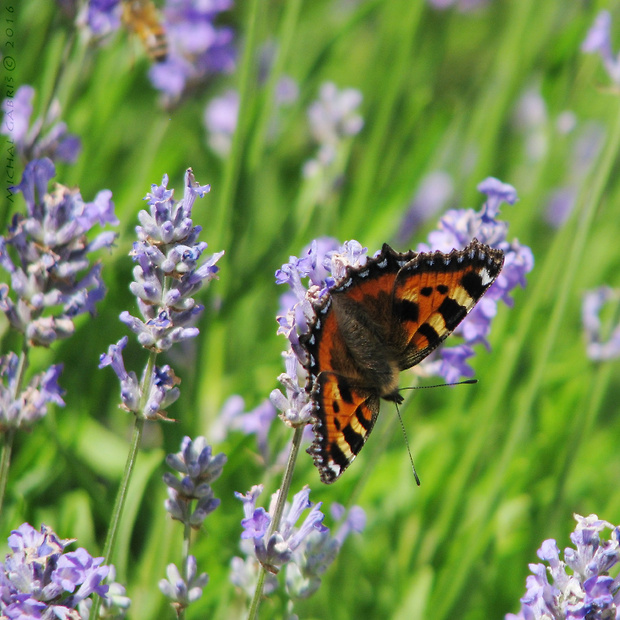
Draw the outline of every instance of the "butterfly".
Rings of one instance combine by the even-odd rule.
[[[310,396],[313,420],[314,441],[308,450],[324,483],[333,483],[359,454],[377,419],[381,399],[397,403],[404,401],[398,390],[399,373],[421,362],[447,338],[478,302],[500,273],[504,260],[503,252],[473,240],[462,251],[418,253],[414,252],[398,253],[385,243],[379,255],[368,259],[364,266],[348,266],[344,275],[329,292],[313,302],[315,316],[307,333],[299,338],[307,354],[306,368],[308,375],[306,389]]]

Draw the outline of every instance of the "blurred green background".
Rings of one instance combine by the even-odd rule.
[[[490,335],[492,350],[479,349],[473,363],[479,383],[473,387],[415,392],[402,411],[422,485],[416,488],[394,408],[386,403],[370,442],[345,475],[333,486],[322,485],[308,455],[301,453],[292,490],[311,485],[311,500],[362,505],[368,516],[364,533],[351,536],[314,597],[294,605],[299,618],[493,619],[518,610],[529,568],[543,539],[555,538],[564,549],[577,512],[620,523],[619,379],[617,362],[594,363],[587,358],[580,316],[584,291],[604,284],[619,285],[619,101],[598,58],[579,49],[600,8],[612,8],[616,40],[620,46],[619,3],[518,0],[492,1],[475,11],[436,10],[424,2],[364,0],[260,2],[240,0],[221,20],[235,28],[240,64],[232,75],[214,77],[173,109],[163,110],[147,76],[149,61],[137,41],[122,30],[103,46],[86,48],[74,26],[52,1],[15,0],[16,81],[36,87],[35,117],[55,92],[70,131],[81,137],[84,149],[75,165],[57,165],[57,182],[80,188],[85,201],[104,188],[111,189],[121,223],[117,249],[102,259],[108,294],[94,320],[81,317],[75,337],[32,356],[32,372],[62,360],[66,407],[50,413],[31,433],[17,437],[0,539],[25,520],[37,527],[43,522],[96,555],[101,549],[127,451],[132,420],[118,408],[119,385],[110,369],[97,370],[99,355],[129,331],[117,319],[122,310],[136,311],[128,288],[133,264],[128,255],[144,194],[167,173],[180,199],[184,169],[191,166],[199,183],[210,183],[213,191],[195,204],[193,216],[212,252],[224,249],[220,276],[200,298],[205,307],[198,341],[166,358],[181,379],[182,397],[168,412],[178,423],[148,425],[114,561],[133,601],[130,617],[143,619],[173,617],[157,587],[167,564],[180,558],[181,528],[164,514],[163,456],[178,450],[182,436],[208,435],[227,397],[242,394],[248,410],[260,404],[278,384],[286,340],[275,333],[281,288],[274,284],[274,271],[315,237],[359,240],[372,254],[386,241],[401,251],[416,247],[436,225],[439,213],[418,227],[406,242],[395,240],[410,202],[427,174],[440,170],[450,174],[454,191],[447,207],[477,208],[484,202],[475,185],[490,175],[516,187],[520,202],[502,209],[509,236],[532,248],[536,262],[525,289],[514,292],[514,308],[501,307]],[[229,561],[238,551],[242,507],[232,494],[263,482],[272,493],[281,479],[281,467],[258,459],[255,437],[232,433],[213,449],[228,454],[228,463],[213,489],[223,504],[207,521],[192,550],[211,579],[201,600],[189,609],[188,618],[231,618],[243,615],[243,601],[229,581]],[[305,111],[325,81],[361,91],[364,129],[345,145],[336,184],[323,196],[301,173],[304,162],[315,154]],[[205,105],[231,87],[242,91],[241,111],[233,149],[225,159],[211,152],[203,122]],[[284,74],[299,83],[299,99],[278,112],[276,136],[268,130],[275,111],[272,86]],[[547,221],[550,199],[560,187],[573,191],[576,206],[560,227]],[[259,81],[259,57],[267,44],[279,50],[269,81]],[[273,455],[285,448],[293,433],[277,420],[269,432]],[[284,600],[278,592],[262,604],[261,618],[283,617]],[[125,364],[139,373],[147,357],[130,338]],[[19,196],[11,206],[2,192],[0,211],[3,223],[24,204]],[[21,346],[1,318],[3,353]],[[538,103],[538,116],[523,118],[526,93]],[[581,160],[579,148],[590,138],[595,144]],[[414,382],[403,373],[401,386]]]

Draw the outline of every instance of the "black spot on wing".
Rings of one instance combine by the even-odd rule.
[[[372,426],[372,419],[368,419],[364,416],[363,412],[364,410],[359,406],[356,410],[355,415],[357,419],[361,425],[364,429],[364,430],[368,432]]]
[[[358,433],[348,424],[342,431],[345,439],[349,445],[352,453],[356,455],[360,452],[364,444],[364,437]]]
[[[433,292],[433,288],[428,286],[421,289],[420,290],[420,294],[423,296],[427,297],[431,296]]]
[[[345,402],[349,404],[353,404],[353,396],[346,381],[338,380],[338,388],[340,395],[341,399]]]
[[[408,321],[417,323],[419,319],[419,308],[418,304],[406,299],[394,302],[394,312],[403,322]]]
[[[428,343],[427,347],[432,348],[436,347],[439,344],[440,340],[439,336],[437,332],[431,325],[427,323],[423,323],[418,329],[418,333],[425,337],[427,339]]]
[[[438,311],[443,318],[446,326],[449,331],[453,331],[456,327],[467,314],[466,308],[462,306],[452,298],[446,297],[438,308]]]
[[[481,276],[477,273],[473,271],[470,271],[462,277],[461,284],[463,287],[473,300],[477,301],[484,293],[487,287],[483,285]]]
[[[329,447],[328,454],[331,459],[338,465],[343,469],[346,468],[349,463],[349,460],[339,447],[337,443],[332,442]]]

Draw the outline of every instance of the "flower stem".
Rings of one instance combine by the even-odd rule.
[[[3,503],[8,480],[9,470],[15,433],[15,427],[9,429],[3,434],[2,449],[2,453],[0,459],[0,516],[2,513]],[[11,394],[11,398],[14,402],[21,392],[25,373],[28,366],[28,352],[29,348],[24,339],[24,342],[18,364],[17,377],[13,394]]]
[[[269,527],[266,539],[269,540],[273,533],[278,529],[292,480],[293,473],[300,447],[303,434],[304,426],[300,426],[295,429],[295,433],[293,437],[292,444],[283,478],[282,484],[278,494],[272,520]],[[259,607],[262,596],[266,574],[266,568],[260,564],[258,579],[254,595],[248,615],[248,620],[256,620]]]
[[[109,564],[118,528],[125,503],[132,473],[136,462],[145,420],[144,415],[136,415],[130,449],[126,463],[124,474],[116,498],[111,520],[103,550],[104,564]],[[151,352],[148,359],[142,381],[140,410],[143,411],[148,399],[156,357],[157,353]],[[93,620],[97,620],[101,597],[96,597],[94,602],[91,616]]]

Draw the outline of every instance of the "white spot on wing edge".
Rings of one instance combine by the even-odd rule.
[[[489,272],[486,268],[483,268],[480,272],[479,276],[480,274],[481,281],[483,286],[487,286],[490,285],[493,280],[493,278]]]

